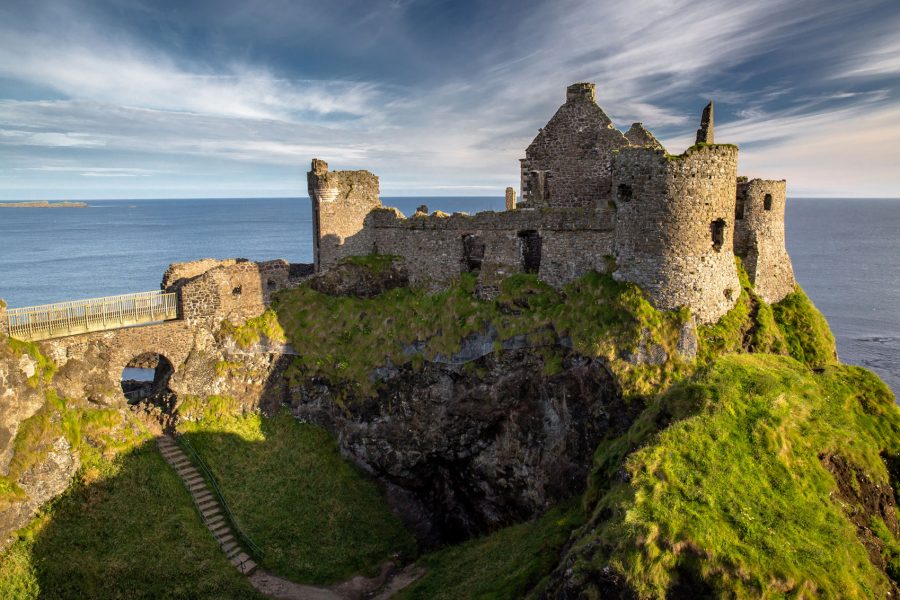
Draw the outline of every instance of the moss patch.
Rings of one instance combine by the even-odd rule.
[[[227,320],[222,322],[220,336],[232,338],[241,349],[248,349],[263,341],[279,344],[287,341],[277,315],[272,310],[267,310],[261,315],[248,320],[243,324],[237,327]]]
[[[341,259],[340,264],[351,264],[364,267],[376,275],[384,273],[390,270],[393,266],[398,257],[392,255],[380,254],[374,253],[374,254],[354,256],[349,256]]]
[[[28,342],[22,341],[12,338],[5,338],[7,352],[11,352],[20,356],[27,355],[36,363],[35,373],[28,380],[28,385],[33,389],[38,387],[42,384],[49,384],[56,372],[56,364],[50,359],[42,354],[38,345],[34,342]]]

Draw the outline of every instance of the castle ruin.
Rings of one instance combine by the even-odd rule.
[[[594,84],[576,83],[567,87],[566,101],[527,148],[521,163],[521,201],[516,204],[514,190],[507,190],[506,211],[471,214],[417,213],[408,219],[395,209],[381,206],[378,177],[367,171],[329,171],[326,162],[314,158],[308,177],[309,195],[312,201],[315,266],[317,273],[334,267],[343,257],[373,253],[402,256],[412,283],[440,289],[463,272],[477,273],[478,293],[486,298],[497,293],[500,280],[515,273],[533,273],[551,285],[560,286],[592,270],[611,273],[616,279],[636,283],[659,309],[689,308],[700,322],[714,322],[734,306],[741,291],[734,258],[740,256],[762,299],[776,303],[795,288],[793,272],[784,243],[785,182],[737,177],[738,147],[714,142],[713,102],[705,106],[696,144],[680,155],[671,155],[641,123],[634,123],[626,133],[620,132],[596,102]]]

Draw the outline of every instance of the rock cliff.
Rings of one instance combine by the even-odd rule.
[[[335,391],[329,382],[310,377],[291,389],[291,406],[297,418],[325,426],[336,434],[345,453],[388,486],[392,501],[422,540],[431,543],[460,541],[534,516],[583,489],[594,448],[603,436],[620,434],[629,424],[637,405],[624,402],[612,376],[600,362],[564,350],[561,368],[551,375],[545,372],[542,358],[534,348],[495,352],[461,365],[428,362],[415,369],[409,364],[381,369],[383,383],[375,396],[351,400],[340,406],[334,404]]]

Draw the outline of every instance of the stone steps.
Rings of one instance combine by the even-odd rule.
[[[257,564],[241,547],[223,514],[218,500],[209,488],[205,479],[176,441],[169,436],[163,435],[156,438],[159,451],[168,464],[172,467],[190,493],[201,517],[211,534],[216,540],[226,557],[243,575],[250,576],[257,568]]]

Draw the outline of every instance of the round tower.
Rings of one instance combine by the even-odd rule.
[[[367,171],[329,171],[327,163],[319,159],[313,159],[307,176],[312,212],[315,272],[329,269],[345,256],[369,254],[373,249],[374,239],[371,229],[365,227],[366,218],[372,210],[380,207],[378,177]]]
[[[755,179],[748,181],[739,181],[737,185],[737,200],[735,212],[735,224],[734,253],[740,257],[756,292],[768,303],[778,302],[793,291],[796,285],[791,261],[785,246],[784,220],[786,201],[786,182],[782,180],[768,180]]]
[[[681,156],[670,156],[661,150],[645,147],[623,148],[613,156],[612,187],[617,213],[615,250],[617,262],[616,279],[637,283],[657,308],[669,310],[687,306],[700,322],[709,323],[717,320],[733,307],[740,293],[740,285],[735,268],[733,248],[737,147],[730,145],[704,145],[691,147]]]

